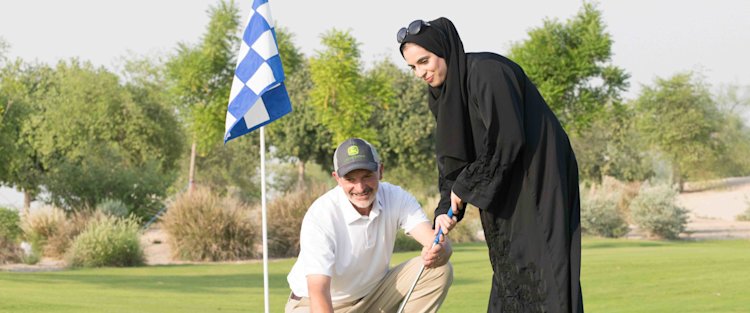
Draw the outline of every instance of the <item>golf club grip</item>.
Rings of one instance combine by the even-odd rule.
[[[443,233],[442,228],[441,228],[438,233],[434,241],[433,246],[438,243],[439,243],[440,236],[444,234]],[[453,216],[453,207],[452,205],[449,209],[447,214],[449,218],[452,218]]]

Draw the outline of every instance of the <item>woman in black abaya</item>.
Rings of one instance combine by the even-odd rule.
[[[435,211],[435,228],[448,232],[463,215],[467,203],[479,208],[494,275],[488,308],[488,312],[584,312],[580,284],[580,207],[577,163],[567,135],[535,86],[516,63],[495,53],[465,53],[461,40],[452,22],[444,17],[428,22],[416,20],[398,32],[397,37],[402,55],[415,74],[428,84],[429,106],[436,120],[436,154],[439,172],[440,201]],[[451,220],[446,214],[452,204],[457,218]]]

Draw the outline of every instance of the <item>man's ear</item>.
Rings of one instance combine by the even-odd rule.
[[[382,163],[380,163],[379,166],[378,172],[379,180],[382,180],[383,179],[384,167]]]

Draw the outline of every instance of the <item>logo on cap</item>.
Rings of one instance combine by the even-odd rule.
[[[351,146],[347,149],[347,153],[350,157],[351,156],[359,154],[359,150],[358,146],[354,145],[352,146]]]

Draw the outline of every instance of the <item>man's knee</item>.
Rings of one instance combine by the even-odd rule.
[[[453,271],[452,264],[449,262],[439,267],[431,268],[429,272],[430,280],[434,280],[437,283],[439,283],[445,286],[451,286],[453,279]]]

